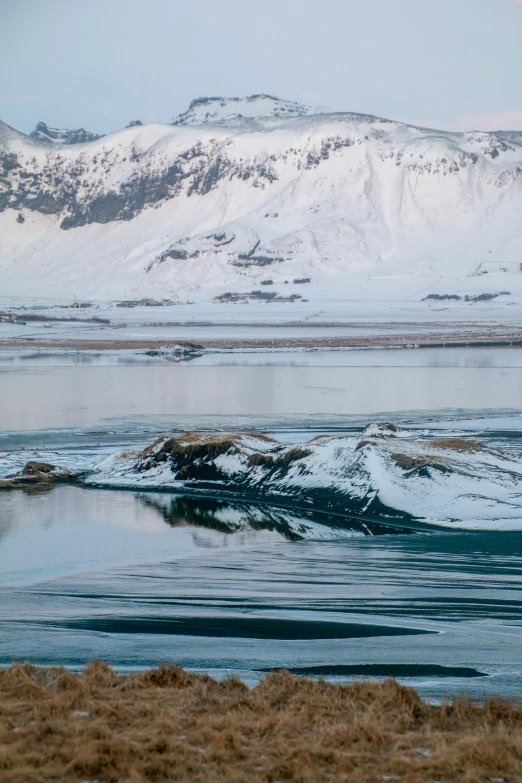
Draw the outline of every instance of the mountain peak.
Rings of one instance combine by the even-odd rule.
[[[298,117],[321,113],[321,109],[315,109],[309,106],[262,93],[241,98],[237,97],[201,97],[192,101],[188,109],[172,120],[172,125],[199,125],[209,123],[225,123],[239,119],[276,118],[289,118]]]
[[[31,132],[30,137],[42,142],[56,144],[78,144],[97,140],[103,136],[87,131],[82,128],[72,130],[51,128],[43,122],[38,122],[34,130]]]

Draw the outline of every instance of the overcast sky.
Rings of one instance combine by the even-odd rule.
[[[101,133],[125,126],[131,119],[163,123],[185,109],[193,97],[218,95],[241,96],[262,92],[338,110],[356,111],[442,128],[522,129],[522,0],[292,0],[0,0],[0,119],[28,133],[40,119],[57,128],[84,128]]]

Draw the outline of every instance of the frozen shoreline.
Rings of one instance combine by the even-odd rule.
[[[366,336],[358,334],[305,336],[291,335],[285,336],[267,335],[267,327],[262,324],[254,325],[260,332],[259,337],[238,336],[236,328],[229,337],[213,337],[207,335],[214,325],[202,325],[207,334],[194,335],[195,325],[187,325],[188,335],[169,336],[161,325],[156,326],[159,334],[146,336],[128,334],[126,330],[106,330],[85,334],[78,333],[60,334],[60,328],[52,325],[53,333],[44,332],[42,328],[32,331],[30,336],[25,336],[19,332],[23,328],[16,325],[16,329],[0,329],[0,350],[59,350],[87,352],[92,351],[123,351],[171,350],[177,347],[205,352],[222,352],[326,349],[330,350],[439,348],[522,347],[522,328],[510,328],[478,325],[456,330],[422,331],[424,324],[414,324],[418,331],[405,330],[384,334],[372,334],[370,325]],[[292,329],[298,332],[301,327],[293,324]],[[281,323],[281,330],[287,327]]]

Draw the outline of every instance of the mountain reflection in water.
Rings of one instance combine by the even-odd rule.
[[[376,522],[359,520],[307,509],[299,509],[294,512],[274,506],[244,502],[226,501],[215,498],[150,493],[136,496],[147,507],[156,509],[162,516],[166,523],[173,527],[186,526],[202,527],[229,534],[248,529],[260,531],[264,530],[276,532],[289,541],[298,541],[305,537],[312,538],[322,538],[343,537],[347,535],[378,535],[396,533],[397,529]],[[405,533],[411,532],[405,528],[399,531]]]

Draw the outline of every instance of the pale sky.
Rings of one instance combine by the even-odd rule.
[[[54,127],[79,128],[101,133],[121,128],[134,118],[147,122],[166,122],[185,109],[193,98],[203,96],[242,96],[262,92],[340,111],[355,111],[446,129],[522,129],[522,0],[293,0],[34,0],[0,0],[0,119],[22,131],[29,132],[39,119]]]

